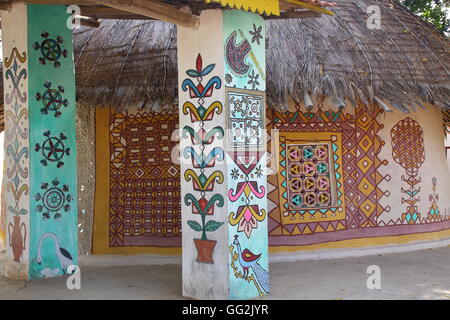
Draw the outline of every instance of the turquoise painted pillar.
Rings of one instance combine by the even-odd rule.
[[[203,299],[247,299],[266,295],[270,292],[269,277],[267,217],[265,111],[266,70],[265,57],[265,22],[259,15],[237,10],[207,10],[200,15],[200,29],[178,28],[178,55],[181,144],[181,172],[183,247],[183,295]]]
[[[7,258],[6,275],[12,278],[31,279],[58,276],[67,273],[70,266],[77,265],[77,180],[75,114],[76,109],[72,38],[72,31],[67,25],[68,15],[64,6],[13,4],[11,11],[2,11],[3,69],[5,112],[5,149],[7,226]]]
[[[266,100],[265,93],[266,89],[265,24],[263,18],[258,15],[241,11],[224,11],[224,48],[225,100],[227,116],[227,165],[228,187],[227,199],[228,203],[229,275],[229,290],[231,299],[247,299],[265,295],[270,292],[268,250],[266,153],[267,145],[265,130]]]

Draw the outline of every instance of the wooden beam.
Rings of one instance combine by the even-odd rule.
[[[99,19],[119,19],[142,20],[153,20],[155,19],[140,15],[133,14],[126,12],[113,8],[102,6],[81,6],[81,16],[97,17]]]
[[[157,1],[139,0],[92,0],[96,3],[123,11],[152,18],[181,26],[193,28],[198,28],[199,24],[199,18],[196,16],[186,12],[177,9],[172,6]]]
[[[291,11],[282,12],[281,11],[280,16],[268,16],[263,18],[267,20],[278,19],[289,19],[310,18],[317,18],[321,16],[321,14],[317,12],[309,10],[294,10],[296,11],[289,10]]]
[[[7,11],[11,9],[11,2],[7,1],[1,1],[0,4],[0,10],[7,10]]]
[[[319,13],[323,13],[329,15],[334,15],[334,12],[330,10],[317,6],[301,1],[297,0],[283,0],[285,1],[308,9]]]
[[[92,1],[86,0],[15,0],[11,2],[17,2],[33,4],[38,4],[57,5],[86,5],[88,4],[93,5]]]
[[[97,19],[90,17],[81,17],[80,20],[80,25],[93,28],[97,28],[100,27],[100,23]]]

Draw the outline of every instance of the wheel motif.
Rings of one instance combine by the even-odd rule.
[[[36,210],[43,215],[43,220],[50,219],[52,215],[55,220],[57,220],[62,217],[62,212],[69,212],[71,208],[70,203],[72,201],[72,197],[69,193],[69,187],[66,185],[62,185],[60,188],[60,183],[58,179],[54,179],[51,184],[47,183],[42,183],[41,187],[42,193],[37,193],[35,196],[35,200],[41,204],[36,206]]]
[[[36,42],[33,44],[33,48],[40,51],[41,55],[39,58],[39,62],[44,65],[46,65],[47,61],[52,62],[55,68],[60,67],[61,63],[61,57],[67,58],[67,50],[62,47],[64,41],[60,35],[55,38],[57,39],[49,38],[49,33],[45,31],[40,35],[43,39],[42,42]]]
[[[41,47],[40,49],[42,54],[44,58],[50,61],[55,61],[59,59],[62,53],[61,47],[58,43],[58,42],[53,39],[46,39],[41,43]]]
[[[60,86],[56,89],[51,88],[51,83],[46,81],[44,85],[45,90],[42,94],[37,92],[36,97],[36,101],[42,101],[43,107],[40,112],[45,115],[50,112],[54,112],[54,116],[58,118],[62,115],[60,110],[63,106],[66,107],[68,106],[68,100],[63,98],[62,94],[64,93],[64,87]]]
[[[41,153],[44,159],[40,161],[43,166],[47,166],[49,162],[56,163],[57,168],[63,167],[64,163],[62,160],[66,154],[68,157],[70,154],[70,148],[65,147],[64,142],[67,138],[62,132],[59,137],[55,136],[50,137],[51,132],[48,130],[42,135],[46,138],[42,144],[37,143],[35,146],[35,151],[37,152],[41,151]]]

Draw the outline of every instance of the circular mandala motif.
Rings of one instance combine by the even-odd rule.
[[[329,187],[329,181],[327,177],[319,177],[317,180],[317,185],[318,189],[323,190],[327,190]]]
[[[62,212],[67,212],[71,210],[70,202],[72,201],[72,197],[69,193],[69,187],[65,185],[60,186],[60,182],[57,178],[50,183],[43,183],[41,186],[42,194],[38,192],[35,196],[35,200],[39,203],[36,207],[36,209],[40,214],[41,212],[44,219],[50,219],[52,215],[54,219],[58,219],[62,217]]]
[[[51,188],[44,193],[43,197],[43,201],[45,204],[46,208],[47,208],[52,211],[56,211],[61,209],[63,206],[65,201],[63,192],[59,189],[55,188]]]

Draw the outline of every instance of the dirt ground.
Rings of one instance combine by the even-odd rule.
[[[271,281],[271,294],[264,299],[385,299],[450,299],[450,247],[424,250],[414,252],[380,255],[354,258],[275,263],[270,263]],[[13,281],[0,275],[0,299],[167,299],[184,299],[181,295],[181,286],[182,278],[180,265],[138,265],[109,267],[92,265],[81,267],[81,290],[69,290],[66,286],[66,277],[26,281]],[[367,279],[370,275],[365,272],[370,265],[378,265],[381,271],[381,289],[368,290],[366,283]],[[0,256],[0,271],[2,275],[5,256],[4,251]]]

